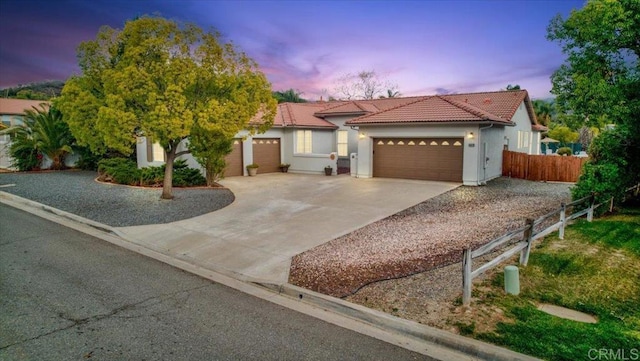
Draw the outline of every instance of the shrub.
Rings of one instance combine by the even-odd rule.
[[[174,168],[173,177],[173,186],[181,187],[196,186],[206,185],[206,180],[198,169],[189,168],[185,160],[178,160],[174,162],[173,170]],[[164,165],[162,168],[164,172]]]
[[[572,151],[573,150],[569,147],[562,147],[558,149],[557,154],[561,156],[563,155],[567,155],[569,156],[573,154]]]
[[[91,170],[96,171],[98,168],[98,163],[102,158],[102,156],[94,154],[88,147],[77,147],[73,149],[79,156],[79,158],[75,165],[78,168],[84,170]]]
[[[42,157],[35,148],[28,144],[24,142],[12,142],[10,149],[10,154],[12,158],[11,165],[21,171],[29,171],[39,169],[41,164]]]
[[[141,169],[138,169],[136,163],[132,160],[124,158],[112,158],[108,159],[104,159],[98,162],[98,171],[100,180],[111,181],[115,183],[130,185],[139,185],[142,173]]]
[[[620,125],[613,130],[607,130],[594,139],[589,149],[590,159],[585,165],[576,186],[572,190],[572,199],[578,199],[589,196],[592,192],[596,193],[596,203],[604,202],[613,196],[620,199],[626,188],[638,182],[638,174],[634,169],[638,165],[629,162],[638,162],[634,158],[634,146],[630,139],[634,139],[627,128]]]
[[[102,159],[98,164],[98,170],[100,179],[104,181],[109,181],[120,184],[160,187],[163,185],[165,165],[138,169],[136,164],[133,160],[122,158]],[[183,187],[204,185],[207,182],[198,169],[189,168],[184,160],[179,160],[174,163],[173,186]]]

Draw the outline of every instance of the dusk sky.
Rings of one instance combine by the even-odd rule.
[[[102,24],[121,29],[126,20],[145,14],[156,14],[179,21],[194,23],[205,29],[213,27],[221,32],[227,41],[232,41],[257,62],[276,90],[297,89],[303,93],[302,97],[314,100],[334,94],[337,79],[347,73],[356,73],[363,70],[374,70],[381,76],[398,85],[398,89],[403,96],[499,90],[509,84],[518,84],[529,91],[533,98],[550,98],[550,75],[564,60],[559,44],[546,40],[546,29],[552,17],[559,13],[566,17],[572,9],[582,8],[585,0],[529,0],[367,1],[186,1],[102,0],[70,1],[0,0],[0,88],[47,80],[63,80],[78,72],[76,50],[80,42],[94,39]]]

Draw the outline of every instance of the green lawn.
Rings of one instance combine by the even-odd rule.
[[[532,250],[528,267],[520,267],[521,294],[517,296],[505,296],[503,289],[503,274],[498,272],[475,290],[474,295],[478,299],[471,308],[482,309],[485,316],[470,323],[458,322],[461,331],[473,337],[507,347],[516,351],[549,360],[590,360],[595,354],[593,349],[621,350],[627,358],[640,355],[640,208],[626,208],[615,214],[596,219],[591,223],[581,219],[566,229],[564,241],[550,235]],[[596,324],[586,324],[554,317],[535,309],[538,303],[549,303],[570,308],[593,315],[599,320]],[[479,322],[493,322],[493,326],[479,331],[475,325]]]

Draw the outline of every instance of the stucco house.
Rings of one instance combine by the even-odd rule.
[[[10,127],[24,124],[23,121],[24,115],[26,110],[33,110],[34,107],[38,108],[42,104],[48,105],[50,102],[39,100],[11,99],[6,98],[0,98],[0,129],[4,129]],[[0,168],[9,169],[12,161],[9,155],[10,137],[7,133],[3,135],[0,135]]]
[[[233,152],[226,157],[228,165],[225,176],[246,175],[245,166],[254,162],[260,165],[259,173],[277,172],[281,163],[290,163],[289,172],[323,174],[325,166],[331,166],[335,174],[345,172],[360,178],[378,177],[449,181],[472,185],[479,185],[501,175],[502,149],[538,155],[540,147],[540,132],[546,129],[537,122],[531,101],[526,90],[505,91],[365,100],[306,103],[287,103],[279,104],[273,128],[263,134],[249,136],[245,131],[236,135]],[[138,163],[139,167],[163,163],[163,153],[157,145],[147,144],[145,137],[138,140]],[[191,156],[185,156],[190,165],[198,166]]]

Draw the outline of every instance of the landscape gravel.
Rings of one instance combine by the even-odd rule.
[[[379,281],[401,278],[460,262],[463,248],[480,246],[505,233],[523,226],[526,218],[536,218],[551,211],[570,199],[570,184],[544,183],[502,177],[490,182],[485,186],[475,187],[460,187],[317,247],[294,257],[291,265],[289,282],[319,292],[338,297],[345,297],[351,295],[365,286]],[[445,287],[452,279],[443,275],[433,281],[433,287]],[[456,280],[455,288],[460,291],[460,284]]]
[[[87,218],[111,226],[127,226],[166,223],[194,217],[221,209],[232,203],[235,198],[232,192],[225,188],[173,188],[174,200],[160,200],[161,190],[95,182],[98,173],[89,171],[59,171],[57,172],[0,173],[0,190]]]

